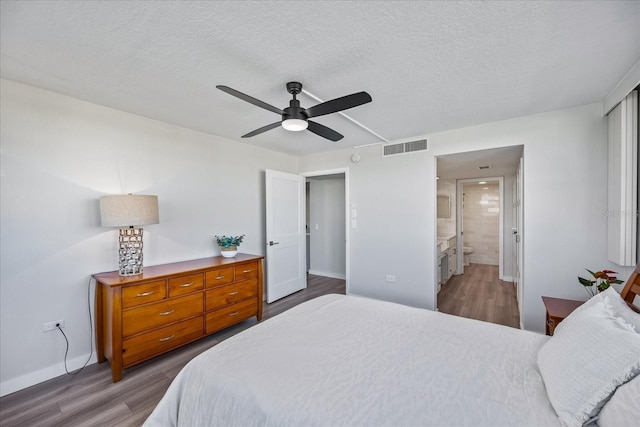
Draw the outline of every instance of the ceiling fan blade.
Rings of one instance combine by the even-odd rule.
[[[308,130],[322,137],[330,140],[335,142],[343,138],[343,135],[337,132],[332,129],[313,121],[308,120],[308,126],[307,130]]]
[[[241,137],[244,138],[252,137],[254,136],[262,133],[280,126],[282,122],[276,122],[262,127],[244,135]]]
[[[336,112],[352,108],[372,101],[371,97],[368,93],[363,91],[324,102],[306,109],[306,113],[309,118],[316,117]]]
[[[217,85],[216,88],[231,95],[250,103],[257,106],[281,115],[284,114],[284,111],[271,105],[250,96],[224,85]]]

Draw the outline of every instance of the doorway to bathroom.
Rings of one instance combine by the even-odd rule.
[[[449,313],[516,327],[520,325],[520,307],[522,284],[520,272],[522,268],[522,243],[520,226],[522,222],[522,170],[523,146],[514,146],[439,156],[437,160],[437,266],[439,281],[439,291],[437,297],[438,310]],[[448,200],[448,213],[441,209],[440,205]]]

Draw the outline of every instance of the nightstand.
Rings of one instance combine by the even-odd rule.
[[[546,335],[553,335],[555,329],[559,323],[563,320],[577,308],[585,302],[583,301],[578,301],[542,296],[542,299],[546,309],[546,323],[545,327]]]

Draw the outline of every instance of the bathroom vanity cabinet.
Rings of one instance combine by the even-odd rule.
[[[457,236],[452,236],[450,237],[438,237],[438,257],[439,275],[438,273],[439,281],[439,285],[445,284],[455,273],[457,269]]]
[[[447,249],[448,265],[448,277],[447,279],[451,278],[455,273],[457,270],[457,246],[455,242],[455,238],[454,237],[454,242],[452,246],[451,246]]]

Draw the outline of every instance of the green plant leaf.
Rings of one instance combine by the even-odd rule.
[[[592,285],[596,282],[584,278],[578,277],[579,282],[584,286],[589,286],[587,287],[594,286]]]
[[[243,234],[244,235],[236,236],[228,236],[224,235],[220,236],[216,235],[214,236],[218,245],[225,248],[229,248],[231,246],[239,246],[242,242],[245,235]]]

